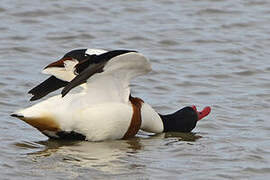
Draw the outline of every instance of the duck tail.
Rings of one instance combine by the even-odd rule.
[[[24,113],[24,110],[20,110],[20,111],[15,112],[10,115],[11,116],[19,119],[34,127],[40,131],[42,132],[46,130],[49,131],[59,131],[60,129],[60,127],[56,120],[51,116],[49,115],[44,114],[39,116],[35,116],[31,115],[26,116],[26,113]]]

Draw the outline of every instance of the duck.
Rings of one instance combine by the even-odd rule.
[[[10,115],[15,117],[31,125],[49,138],[58,139],[98,141],[133,138],[139,130],[153,133],[176,132],[190,132],[195,128],[198,121],[206,116],[211,112],[211,108],[207,105],[200,113],[194,105],[185,107],[173,113],[163,115],[154,110],[150,105],[140,98],[132,96],[130,90],[130,81],[135,78],[147,74],[152,70],[150,62],[145,56],[138,52],[132,50],[92,51],[83,49],[69,52],[60,60],[50,64],[44,68],[46,73],[57,79],[56,82],[52,81],[39,84],[34,91],[32,100],[44,97],[49,93],[58,89],[63,88],[60,94],[41,101],[27,108],[18,110]],[[92,58],[83,59],[86,52]],[[80,88],[81,84],[86,87]],[[68,63],[65,61],[74,61]],[[60,69],[55,68],[62,68],[62,73]],[[65,84],[61,83],[63,80]]]

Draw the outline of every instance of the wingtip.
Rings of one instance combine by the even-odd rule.
[[[29,101],[34,101],[40,99],[36,96],[32,96]]]
[[[34,89],[36,88],[34,88],[30,89],[27,93],[33,95],[34,95]]]
[[[32,95],[32,97],[28,100],[30,101],[34,101],[39,99],[43,97],[41,95],[41,97],[36,94],[31,90],[27,93]]]
[[[61,92],[62,99],[69,91],[70,90],[67,90],[64,88]]]

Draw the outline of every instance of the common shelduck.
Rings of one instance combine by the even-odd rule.
[[[17,111],[11,115],[22,120],[36,128],[45,135],[51,138],[72,139],[94,141],[99,141],[111,139],[124,139],[134,137],[140,129],[148,132],[159,133],[171,131],[186,132],[190,132],[195,128],[197,121],[209,114],[211,110],[210,107],[206,107],[202,112],[198,112],[195,106],[186,107],[174,113],[166,115],[159,114],[148,104],[141,99],[136,97],[132,97],[130,93],[130,80],[138,76],[143,75],[151,71],[151,66],[147,58],[135,51],[125,50],[119,50],[109,51],[99,50],[93,51],[85,49],[72,51],[68,53],[60,60],[49,65],[45,68],[44,72],[53,75],[48,79],[30,91],[34,95],[32,100],[38,99],[57,89],[64,87],[60,95],[57,95],[40,102],[28,108]],[[72,91],[73,88],[77,89],[83,83],[85,87],[78,91]]]

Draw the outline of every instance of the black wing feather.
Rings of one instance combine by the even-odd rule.
[[[69,82],[65,81],[59,79],[54,76],[50,76],[50,77],[29,91],[28,93],[33,95],[33,97],[31,97],[30,101],[34,101],[39,99],[45,96],[51,92],[52,92],[60,88],[64,87],[69,84],[67,83]]]
[[[80,84],[86,83],[87,79],[92,76],[92,75],[96,73],[100,73],[103,72],[103,67],[105,66],[106,62],[102,62],[104,63],[94,64],[92,65],[87,68],[80,74],[75,77],[72,81],[68,83],[62,91],[61,93],[63,98],[71,89],[72,89],[77,86],[82,85]]]

